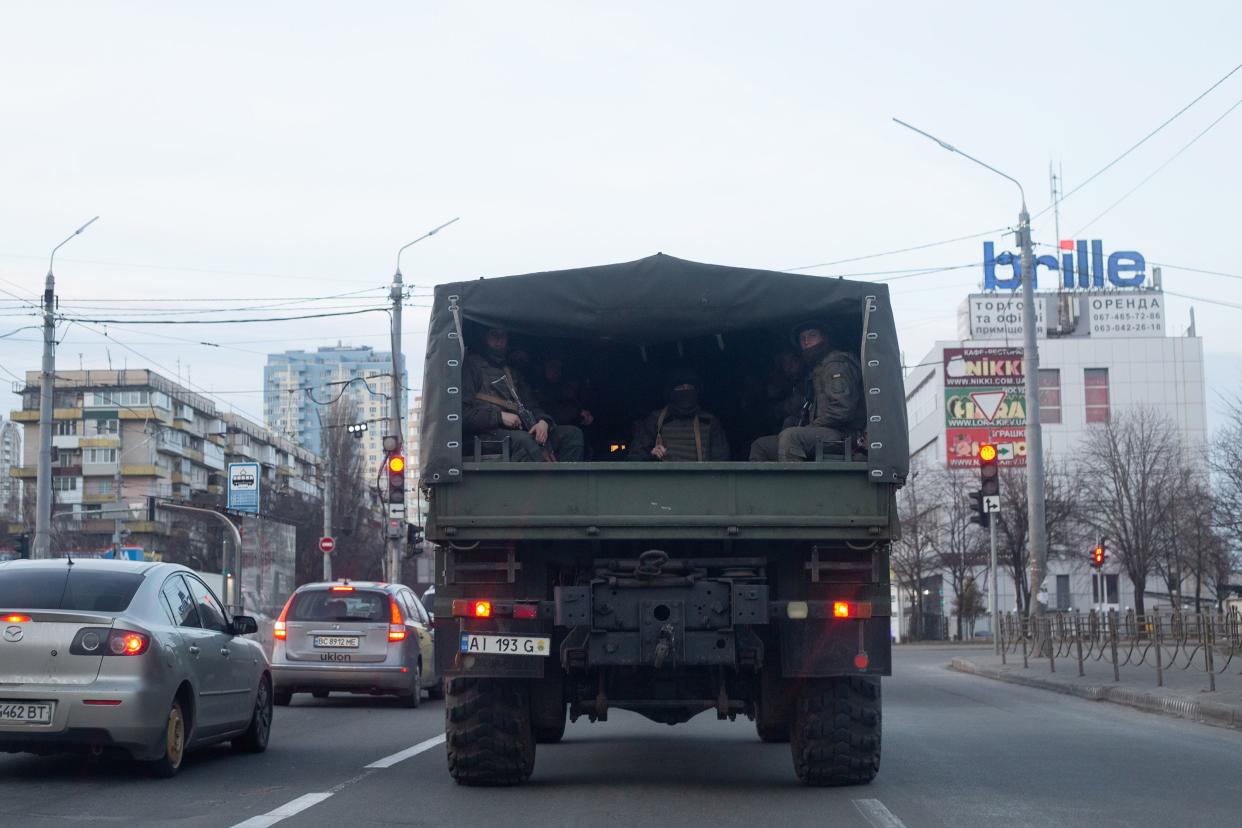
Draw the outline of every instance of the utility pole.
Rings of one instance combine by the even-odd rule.
[[[317,406],[315,410],[319,426],[319,439],[322,456],[320,468],[323,479],[323,537],[333,537],[333,469],[332,456],[334,447],[330,442]],[[323,581],[328,582],[332,581],[332,569],[331,552],[323,551]]]
[[[51,558],[51,525],[53,492],[51,463],[53,438],[52,434],[55,390],[55,316],[56,304],[53,267],[55,253],[63,246],[100,218],[96,216],[87,222],[54,248],[51,252],[43,297],[43,328],[44,344],[41,369],[40,392],[39,447],[36,484],[36,518],[33,559]]]
[[[459,218],[454,218],[399,248],[397,255],[397,262],[390,293],[392,308],[391,342],[392,372],[389,434],[396,437],[395,453],[403,455],[404,443],[402,412],[404,385],[402,379],[402,352],[401,319],[404,284],[400,265],[402,253],[409,247],[456,222]],[[400,503],[398,531],[388,531],[386,577],[392,583],[400,582],[404,546],[406,539],[405,503]],[[395,517],[393,508],[394,504],[388,503],[386,507],[386,527],[391,527]]]
[[[1000,620],[997,577],[998,573],[998,566],[997,515],[993,515],[989,523],[990,545],[990,589],[991,629],[994,646],[994,654],[999,655],[1000,651],[999,634]]]
[[[1030,606],[1030,616],[1042,614],[1042,607],[1038,600],[1046,573],[1047,553],[1045,514],[1045,488],[1038,386],[1039,356],[1035,326],[1034,265],[1029,214],[1022,185],[1018,180],[930,134],[894,117],[895,122],[932,140],[948,151],[958,154],[1013,183],[1019,189],[1021,201],[1018,231],[1018,239],[1021,249],[1021,269],[1023,293],[1024,363],[1026,419],[1027,480],[1031,594],[1036,597]]]

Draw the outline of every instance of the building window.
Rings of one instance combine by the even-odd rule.
[[[83,451],[84,458],[84,462],[88,464],[115,464],[117,461],[117,450],[113,448],[104,449],[102,448],[90,448]]]
[[[1111,604],[1118,604],[1119,578],[1119,574],[1106,574],[1105,577],[1107,599],[1104,603]],[[1092,583],[1092,599],[1093,603],[1099,603],[1099,576],[1094,573],[1091,579]]]
[[[1056,576],[1056,608],[1060,611],[1068,611],[1071,607],[1070,582],[1070,576],[1066,574]]]
[[[78,478],[74,477],[53,477],[53,488],[57,491],[78,491]]]
[[[109,495],[113,494],[113,480],[106,478],[102,478],[96,481],[97,487],[97,493],[100,495]]]
[[[58,420],[55,424],[55,434],[58,436],[72,436],[78,433],[78,420]]]
[[[1040,417],[1042,423],[1062,423],[1062,411],[1060,377],[1060,369],[1039,369],[1039,397]]]
[[[1109,380],[1107,368],[1086,368],[1084,372],[1086,423],[1107,423],[1109,419]]]
[[[119,421],[116,419],[87,420],[86,433],[96,435],[114,435],[118,433],[119,427]]]
[[[61,451],[56,454],[56,465],[60,467],[67,467],[75,465],[75,457],[73,452]]]

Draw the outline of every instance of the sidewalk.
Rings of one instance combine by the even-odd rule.
[[[1021,651],[1006,653],[1006,664],[988,647],[953,659],[949,666],[955,670],[997,680],[1038,688],[1091,700],[1113,702],[1149,712],[1163,713],[1217,726],[1242,728],[1242,659],[1236,658],[1227,667],[1223,664],[1217,665],[1216,692],[1208,692],[1208,678],[1200,661],[1198,670],[1174,668],[1164,670],[1164,687],[1157,687],[1157,670],[1152,666],[1123,666],[1119,667],[1120,681],[1115,683],[1111,660],[1084,660],[1083,676],[1079,677],[1076,657],[1058,658],[1055,663],[1055,672],[1051,672],[1048,658],[1029,658],[1029,668],[1024,669]]]

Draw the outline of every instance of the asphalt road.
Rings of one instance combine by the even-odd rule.
[[[409,711],[391,702],[342,696],[320,701],[299,695],[293,707],[278,709],[271,748],[262,756],[233,755],[224,747],[191,756],[176,780],[147,780],[131,764],[78,758],[0,755],[0,825],[36,826],[76,824],[215,826],[311,825],[598,826],[660,825],[763,826],[1033,826],[1236,825],[1242,823],[1238,773],[1242,766],[1242,734],[951,672],[944,666],[959,649],[920,647],[898,650],[895,677],[885,683],[885,744],[881,773],[873,785],[850,789],[809,789],[795,783],[788,746],[760,744],[750,722],[718,722],[708,714],[672,729],[619,711],[605,724],[572,724],[562,745],[540,746],[533,781],[518,789],[467,789],[454,786],[445,769],[440,702]]]

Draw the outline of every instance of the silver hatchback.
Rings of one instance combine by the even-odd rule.
[[[82,749],[98,753],[116,749],[147,763],[156,776],[176,775],[187,748],[229,740],[239,749],[259,753],[267,748],[272,716],[270,667],[261,645],[244,637],[256,631],[255,619],[244,616],[229,617],[212,591],[189,569],[174,564],[62,559],[0,563],[0,751],[45,753]]]
[[[420,705],[424,689],[434,698],[440,697],[440,684],[434,670],[434,653],[431,620],[422,604],[409,588],[400,584],[343,581],[306,584],[294,592],[275,624],[272,663],[276,705],[289,705],[293,693],[310,693],[323,698],[333,691],[396,695],[412,708]]]

